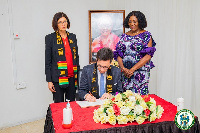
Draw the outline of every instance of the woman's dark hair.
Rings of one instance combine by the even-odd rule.
[[[105,47],[101,49],[97,52],[97,61],[100,60],[101,60],[105,61],[110,60],[111,63],[113,59],[113,53],[111,49],[107,47]]]
[[[135,16],[138,20],[139,25],[138,25],[140,29],[143,29],[147,27],[147,22],[145,16],[142,12],[138,11],[133,11],[129,13],[125,19],[123,23],[123,25],[125,28],[129,28],[129,25],[128,25],[130,17],[133,16]]]
[[[67,26],[68,30],[70,27],[70,23],[69,19],[66,14],[62,12],[59,12],[55,14],[52,21],[52,26],[55,32],[56,31],[58,30],[58,20],[63,17],[65,17],[67,20]]]

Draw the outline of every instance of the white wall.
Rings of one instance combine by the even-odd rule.
[[[44,42],[42,38],[38,38],[38,34],[35,32],[38,27],[37,24],[34,24],[35,21],[33,17],[33,13],[31,5],[27,2],[23,1],[14,3],[16,1],[10,1],[4,0],[0,2],[1,8],[1,20],[0,18],[1,32],[0,34],[1,38],[1,64],[1,84],[0,103],[1,107],[0,112],[0,127],[5,127],[14,125],[34,120],[39,119],[45,116],[48,105],[52,100],[51,95],[47,88],[45,81],[44,74]],[[26,82],[28,88],[19,90],[16,89],[16,83],[21,81]],[[17,31],[21,34],[21,38],[17,40],[12,39],[12,35],[13,31]],[[22,5],[26,8],[21,9]]]
[[[106,0],[83,0],[85,1],[77,0],[61,0],[63,1],[47,0],[43,1],[37,0],[0,0],[0,24],[1,28],[0,37],[1,51],[0,49],[1,61],[1,84],[0,103],[1,107],[0,112],[0,128],[16,125],[45,117],[48,106],[52,101],[52,95],[48,89],[45,79],[44,68],[44,51],[45,45],[44,38],[46,34],[53,32],[51,25],[52,18],[55,13],[61,11],[65,12],[68,16],[71,22],[71,27],[68,31],[75,33],[77,36],[79,48],[80,62],[81,68],[89,63],[89,55],[88,10],[102,10],[115,9],[109,7],[110,3]],[[19,82],[25,82],[27,86],[25,89],[16,90],[16,83]],[[12,34],[14,32],[19,32],[21,37],[18,39],[13,39]],[[118,9],[124,9],[123,7]]]
[[[45,35],[53,32],[51,25],[52,18],[55,13],[61,11],[65,12],[68,16],[71,22],[71,27],[69,30],[77,35],[81,68],[89,63],[89,35],[88,14],[88,10],[125,10],[126,15],[133,10],[140,10],[145,14],[148,22],[148,26],[146,30],[148,30],[152,33],[153,37],[157,44],[157,51],[154,56],[153,60],[156,66],[151,72],[150,84],[149,85],[150,93],[158,94],[159,89],[164,90],[161,94],[167,100],[174,103],[175,95],[172,100],[164,95],[167,90],[165,90],[165,85],[171,84],[172,87],[174,82],[165,82],[165,77],[162,73],[167,63],[162,63],[168,61],[168,57],[162,54],[161,50],[165,48],[168,43],[175,46],[174,38],[170,39],[165,37],[162,33],[171,34],[171,29],[165,28],[165,24],[168,24],[169,19],[175,18],[172,11],[166,10],[170,7],[176,10],[175,6],[180,3],[172,1],[174,0],[161,2],[158,0],[154,0],[150,1],[146,0],[69,0],[59,0],[61,1],[51,0],[0,0],[0,43],[1,47],[0,52],[0,75],[1,88],[0,97],[0,128],[19,124],[39,119],[45,117],[49,103],[52,102],[52,95],[48,89],[45,79],[44,68],[44,52],[45,44],[44,39]],[[26,82],[27,86],[25,89],[17,90],[15,84],[21,81]],[[19,39],[12,39],[12,32],[19,32],[22,37]],[[158,78],[158,69],[161,75]],[[165,72],[169,78],[170,74]],[[171,28],[175,28],[173,24]],[[199,108],[197,106],[196,113]],[[162,67],[162,70],[157,68]],[[163,86],[160,84],[165,83]]]

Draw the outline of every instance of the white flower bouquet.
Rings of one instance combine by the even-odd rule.
[[[139,124],[141,124],[147,119],[151,122],[156,120],[157,118],[160,119],[164,110],[160,105],[156,105],[156,101],[152,98],[147,95],[143,97],[140,94],[134,93],[130,90],[127,90],[127,91],[123,93],[119,93],[111,99],[106,100],[99,108],[94,110],[94,114],[93,118],[96,123],[102,122],[101,123],[101,124],[108,123],[112,124],[110,125],[115,125],[116,123],[121,124],[127,124],[127,122],[131,122],[135,121]]]

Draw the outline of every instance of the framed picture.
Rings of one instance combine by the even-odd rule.
[[[114,51],[117,43],[120,39],[120,37],[125,31],[125,29],[123,27],[123,23],[125,16],[125,10],[89,10],[89,63],[93,63],[96,61],[96,57],[98,50],[104,47],[108,47],[112,49]]]

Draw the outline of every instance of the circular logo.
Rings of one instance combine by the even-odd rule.
[[[183,130],[185,130],[189,129],[193,126],[195,121],[194,116],[194,115],[190,110],[186,109],[184,109],[180,110],[180,111],[176,113],[175,119],[175,123],[177,127]]]

